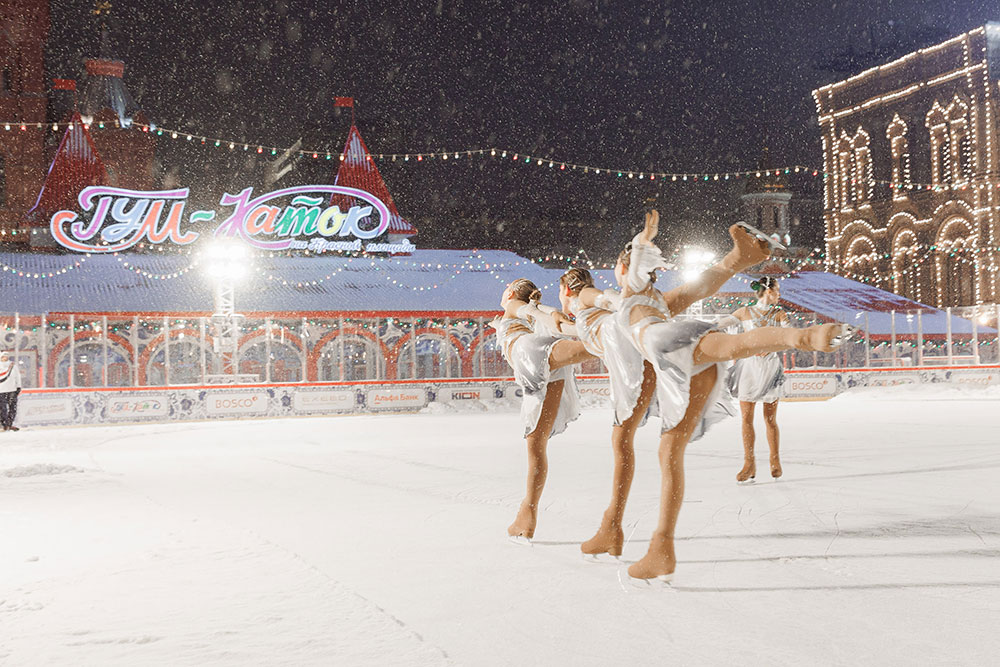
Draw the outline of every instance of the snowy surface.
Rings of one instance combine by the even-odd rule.
[[[784,403],[781,407],[785,478],[748,487],[734,485],[742,457],[736,420],[718,427],[688,450],[688,493],[679,524],[678,571],[673,591],[639,591],[624,581],[624,566],[584,563],[578,545],[594,532],[610,492],[609,412],[593,408],[550,445],[550,475],[534,547],[512,546],[504,537],[523,490],[524,453],[516,413],[503,411],[32,430],[0,434],[0,664],[246,665],[250,664],[337,665],[884,664],[995,664],[1000,639],[1000,392],[903,387],[853,392],[827,402]],[[643,555],[654,523],[658,484],[655,426],[638,433],[638,471],[627,515],[626,561]],[[766,478],[766,444],[758,442],[758,480]]]

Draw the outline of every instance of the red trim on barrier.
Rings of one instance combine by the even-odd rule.
[[[379,380],[331,382],[279,383],[188,385],[125,387],[25,388],[22,393],[37,394],[87,392],[139,392],[181,390],[216,390],[309,387],[334,387],[357,386],[460,384],[479,384],[493,382],[514,382],[514,377],[472,377],[466,378],[408,380]],[[1000,370],[1000,365],[982,365],[980,366],[949,366],[882,368],[834,369],[803,369],[785,371],[790,374],[828,374],[854,372],[891,372],[929,370]],[[609,376],[603,375],[578,375],[577,380],[606,380]]]

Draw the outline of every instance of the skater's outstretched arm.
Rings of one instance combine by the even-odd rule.
[[[685,310],[693,304],[716,293],[726,281],[733,277],[736,273],[759,263],[771,255],[767,243],[750,235],[747,231],[734,224],[728,229],[735,245],[721,262],[710,267],[694,280],[662,294],[671,313],[675,315]]]

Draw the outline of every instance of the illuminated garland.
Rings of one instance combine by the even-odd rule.
[[[826,179],[831,175],[824,171],[800,165],[795,165],[764,170],[758,169],[709,172],[668,172],[589,165],[534,155],[510,149],[492,147],[455,150],[369,154],[368,158],[408,162],[412,161],[439,160],[444,161],[483,156],[510,160],[514,163],[532,164],[562,171],[573,171],[641,180],[681,182],[706,182],[753,177],[758,178],[802,173]],[[135,123],[129,126],[148,133],[233,151],[239,150],[274,156],[285,149],[242,140],[225,139],[146,124]],[[974,186],[968,183],[960,185],[899,183],[868,178],[864,179],[850,179],[850,184],[887,185],[896,191],[911,190],[964,190]],[[72,129],[73,123],[25,123],[14,121],[1,123],[5,131],[49,128],[54,132],[64,128]],[[333,160],[336,153],[325,149],[299,149],[296,154],[314,159]],[[116,118],[113,122],[83,123],[86,129],[122,129]],[[979,184],[980,189],[988,188],[988,184]],[[339,160],[345,159],[341,153]],[[1000,181],[995,186],[1000,189]]]
[[[35,272],[16,268],[0,262],[0,270],[13,274],[17,276],[32,279],[41,279],[52,278],[69,272],[82,266],[90,255],[88,252],[85,256],[81,257],[73,263],[55,271],[49,271]]]

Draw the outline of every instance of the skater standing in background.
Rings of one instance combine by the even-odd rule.
[[[778,479],[782,474],[779,452],[779,431],[776,418],[778,401],[781,397],[784,374],[783,364],[777,352],[764,354],[737,360],[730,371],[728,379],[730,389],[740,402],[742,418],[742,435],[745,459],[743,468],[737,475],[737,483],[749,483],[754,480],[756,471],[754,451],[755,445],[754,414],[756,402],[763,402],[763,413],[770,454],[770,470],[772,478]],[[742,307],[717,324],[721,328],[740,324],[745,332],[762,327],[790,327],[787,314],[779,307],[780,289],[777,278],[765,277],[750,284],[758,299],[755,305]]]
[[[19,429],[13,425],[16,417],[18,397],[21,391],[22,384],[18,368],[13,357],[7,350],[0,354],[0,423],[5,431],[18,431]]]

